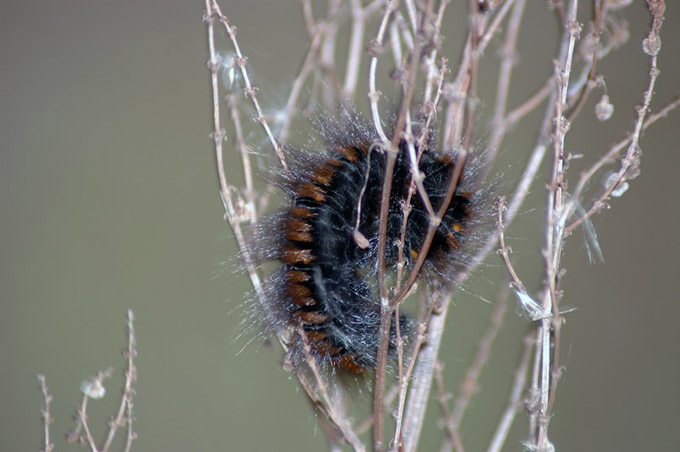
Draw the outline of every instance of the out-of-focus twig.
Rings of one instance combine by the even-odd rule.
[[[523,395],[526,385],[531,356],[534,345],[534,341],[533,334],[528,334],[524,340],[524,348],[516,370],[511,392],[508,403],[489,445],[488,452],[500,452],[504,444],[515,417],[522,405]]]
[[[507,305],[508,292],[505,288],[499,295],[496,305],[491,313],[487,328],[481,337],[477,344],[477,350],[472,361],[459,385],[459,392],[454,402],[453,408],[450,416],[447,420],[446,427],[450,438],[457,441],[445,442],[441,450],[446,451],[454,450],[461,452],[459,432],[463,417],[472,398],[477,393],[479,385],[478,382],[482,371],[489,359],[492,345],[503,323]]]
[[[96,376],[82,384],[83,399],[76,413],[76,427],[66,435],[69,442],[80,442],[87,445],[94,452],[108,452],[119,428],[127,425],[127,430],[124,450],[128,452],[137,436],[133,429],[134,418],[133,413],[133,400],[135,392],[133,386],[137,378],[137,371],[135,361],[137,354],[136,337],[134,327],[134,314],[131,310],[127,310],[127,332],[128,342],[123,354],[127,361],[125,372],[125,380],[118,411],[108,423],[108,432],[102,447],[98,447],[91,431],[87,411],[89,400],[103,397],[106,392],[104,381],[112,376],[113,368],[98,372]]]
[[[44,407],[41,411],[43,422],[44,447],[40,452],[50,452],[54,449],[54,445],[51,441],[50,436],[50,426],[54,421],[50,414],[51,404],[53,399],[49,392],[46,382],[46,377],[38,373],[37,378],[40,384],[42,395],[43,395]]]

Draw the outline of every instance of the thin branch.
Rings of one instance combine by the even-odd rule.
[[[571,0],[568,9],[568,17],[561,43],[559,63],[556,67],[558,96],[555,105],[553,141],[553,159],[547,206],[547,214],[546,241],[544,253],[545,257],[545,276],[548,286],[541,304],[545,312],[551,312],[552,317],[541,320],[537,330],[537,348],[541,350],[540,357],[541,362],[539,379],[535,379],[538,385],[534,390],[539,395],[538,408],[535,413],[535,430],[531,431],[529,442],[537,451],[548,451],[553,447],[548,437],[548,427],[550,419],[551,402],[555,389],[554,372],[559,361],[558,355],[561,320],[558,306],[559,302],[557,293],[560,271],[560,260],[563,242],[557,227],[564,200],[564,141],[569,126],[564,115],[567,104],[567,96],[572,66],[574,47],[581,30],[577,20],[578,0]]]
[[[396,9],[398,4],[398,0],[385,0],[385,9],[381,19],[378,31],[368,50],[370,55],[369,82],[369,93],[368,93],[373,124],[383,146],[389,142],[382,126],[382,120],[380,116],[378,105],[380,94],[376,87],[376,77],[378,58],[380,54],[384,51],[384,38],[390,17]]]
[[[254,289],[257,294],[265,313],[271,315],[262,290],[260,279],[250,254],[241,225],[241,220],[244,216],[242,212],[237,209],[232,200],[232,188],[227,181],[224,164],[223,145],[226,135],[221,125],[219,85],[217,75],[218,63],[214,37],[214,17],[221,18],[228,31],[238,56],[241,52],[236,41],[234,28],[221,13],[217,4],[212,0],[206,0],[206,19],[208,35],[208,43],[210,55],[210,61],[208,66],[211,72],[211,77],[213,108],[213,130],[212,134],[215,144],[215,151],[220,193],[224,207],[226,216],[234,232],[239,248],[244,256],[245,266]],[[256,105],[256,109],[261,112],[253,92],[252,100]],[[282,164],[286,168],[285,160],[281,152],[280,157]],[[255,208],[253,204],[251,213],[246,216],[255,216]],[[244,65],[241,70],[245,80],[247,76]],[[270,141],[276,146],[280,145],[271,136]],[[266,130],[270,130],[266,121],[261,123],[266,126]],[[249,81],[245,87],[250,87]]]
[[[441,344],[446,317],[450,302],[449,297],[440,291],[436,291],[431,298],[431,304],[438,306],[428,324],[425,336],[425,341],[419,352],[413,373],[413,379],[409,393],[407,407],[404,415],[403,430],[403,452],[412,452],[416,450],[422,429],[429,395],[431,390],[435,365]]]
[[[482,371],[490,357],[491,348],[503,323],[504,316],[507,309],[508,290],[503,290],[500,294],[497,302],[490,316],[487,328],[477,344],[477,350],[472,361],[459,385],[459,393],[455,400],[450,418],[446,425],[449,435],[452,439],[457,438],[460,443],[459,432],[463,417],[472,398],[477,393],[479,386],[479,379]],[[452,447],[461,452],[461,448],[457,447],[455,442],[443,444],[442,451],[449,451]]]
[[[497,204],[497,208],[498,214],[497,223],[500,246],[498,251],[502,258],[511,279],[511,284],[519,291],[525,294],[527,293],[526,288],[518,276],[509,258],[509,254],[512,250],[505,245],[503,213],[505,210],[506,202],[504,197],[499,197]]]
[[[91,380],[83,382],[81,389],[83,393],[83,399],[76,413],[76,425],[74,430],[67,434],[68,441],[73,443],[78,441],[88,445],[93,452],[100,452],[92,435],[88,422],[87,407],[90,398],[101,398],[106,392],[103,381],[111,376],[113,369],[111,368],[106,370],[98,372]],[[85,433],[83,437],[81,430]]]
[[[244,92],[245,96],[250,99],[257,113],[256,119],[264,129],[284,169],[288,169],[285,159],[282,146],[273,135],[272,131],[264,115],[256,96],[257,88],[252,85],[246,67],[247,58],[242,53],[236,37],[236,28],[232,25],[227,17],[223,15],[219,6],[215,0],[206,0],[206,13],[204,20],[208,26],[208,33],[210,56],[209,67],[212,73],[215,74],[218,66],[214,44],[214,27],[213,23],[215,18],[223,25],[231,41],[236,54],[235,61],[240,70],[245,85]],[[213,100],[213,108],[216,113],[216,118],[219,111],[219,98]],[[222,136],[223,132],[217,126],[214,130]],[[213,81],[213,90],[215,93],[215,81]]]
[[[478,48],[478,52],[483,53],[493,37],[498,30],[500,25],[507,15],[514,4],[516,0],[505,0],[502,7],[495,15],[489,26],[486,29],[479,41]]]
[[[552,74],[540,89],[528,98],[521,104],[512,110],[503,120],[500,126],[504,129],[504,131],[511,127],[521,119],[538,107],[554,90],[555,83],[554,74]]]
[[[503,120],[510,88],[511,73],[516,60],[516,46],[521,20],[525,5],[525,0],[517,0],[514,5],[513,12],[509,20],[505,40],[501,50],[502,60],[499,71],[493,120],[493,130],[489,145],[490,149],[489,154],[486,159],[488,165],[495,157],[500,147],[506,128],[505,123]],[[511,4],[508,1],[505,6]]]
[[[325,35],[329,28],[329,25],[340,10],[341,1],[337,0],[333,0],[326,19],[320,23],[312,26],[313,34],[310,45],[299,73],[293,82],[290,93],[284,111],[284,120],[279,133],[279,139],[281,143],[286,143],[297,103],[307,77],[317,65],[320,58],[320,50]],[[309,3],[306,0],[303,5]]]
[[[593,177],[595,173],[605,165],[613,161],[623,148],[628,145],[633,141],[634,135],[631,135],[612,146],[608,152],[603,156],[592,166],[588,170],[583,173],[575,190],[573,197],[577,199],[587,183]],[[622,180],[618,180],[618,176],[614,176],[611,180],[603,194],[596,200],[586,214],[578,217],[565,230],[566,236],[570,233],[587,219],[601,210],[606,200],[612,193],[612,191],[622,184]],[[643,125],[642,131],[644,131],[650,126],[659,120],[666,118],[669,113],[680,107],[680,96],[670,102],[658,112],[649,116]]]
[[[510,4],[515,0],[509,0],[496,15],[488,28],[486,27],[487,15],[482,15],[476,12],[476,2],[468,1],[468,8],[470,16],[469,33],[463,51],[458,73],[453,83],[447,88],[449,103],[447,111],[443,136],[443,144],[445,149],[454,149],[461,145],[467,149],[465,145],[471,138],[473,125],[472,116],[474,110],[476,77],[478,60],[510,9]]]
[[[523,396],[526,386],[529,367],[531,360],[531,354],[534,344],[531,333],[524,338],[524,348],[516,371],[508,404],[503,414],[490,443],[487,452],[500,452],[504,444],[515,417],[522,405]]]
[[[395,430],[393,438],[393,451],[396,452],[404,444],[401,438],[404,416],[404,411],[406,404],[406,398],[408,386],[415,367],[416,362],[422,347],[426,339],[425,333],[430,322],[434,311],[439,302],[440,294],[436,292],[430,301],[426,315],[419,323],[415,342],[412,348],[411,356],[409,360],[409,365],[406,371],[399,379],[399,402],[395,416]],[[398,312],[398,304],[394,312]]]
[[[592,45],[592,52],[588,72],[587,81],[584,85],[574,107],[567,118],[567,122],[572,122],[578,115],[585,104],[593,88],[596,84],[597,75],[596,71],[599,52],[600,31],[606,12],[606,7],[601,0],[593,0],[593,12],[594,18],[593,22]]]
[[[582,222],[600,210],[604,202],[616,187],[628,180],[637,176],[640,157],[639,142],[642,131],[651,124],[677,107],[680,99],[676,99],[664,108],[657,114],[650,117],[648,121],[645,121],[653,96],[655,84],[660,72],[657,64],[661,43],[659,35],[665,10],[665,2],[661,0],[648,0],[648,4],[653,21],[649,34],[643,42],[643,49],[650,57],[649,79],[647,89],[644,94],[642,105],[636,107],[637,117],[633,132],[630,137],[622,142],[628,144],[627,152],[621,162],[621,167],[615,177],[611,178],[610,183],[604,192],[588,211],[585,216],[576,219],[565,231],[570,232]],[[612,160],[625,145],[620,143],[616,145],[587,171],[583,174],[575,191],[575,196],[579,196],[589,179],[606,163]]]
[[[311,348],[308,342],[306,334],[299,328],[297,333],[300,338],[302,343],[305,360],[315,378],[316,386],[316,390],[311,390],[309,385],[302,384],[313,403],[323,412],[327,419],[340,429],[345,439],[353,448],[356,452],[364,452],[365,448],[352,429],[346,418],[337,412],[335,404],[331,398],[323,378],[317,364],[316,358],[312,355]],[[306,382],[301,370],[296,373],[300,382]],[[321,395],[321,399],[317,398],[317,394]]]
[[[54,445],[51,441],[50,434],[50,426],[54,420],[51,416],[50,412],[51,404],[53,398],[50,394],[46,382],[46,377],[38,373],[37,378],[40,384],[42,394],[44,403],[44,408],[41,412],[41,416],[43,420],[43,425],[44,447],[40,452],[50,452],[54,449]]]
[[[349,98],[353,98],[358,81],[360,70],[361,59],[362,54],[361,49],[363,42],[367,16],[366,11],[361,5],[361,0],[350,0],[351,13],[352,17],[352,26],[348,48],[348,53],[343,90],[344,94]]]
[[[477,351],[471,364],[467,370],[463,379],[460,384],[459,394],[454,404],[452,414],[453,427],[459,429],[464,415],[471,399],[477,392],[479,386],[478,382],[482,371],[489,359],[492,345],[499,332],[502,325],[507,305],[507,290],[503,290],[491,314],[488,327],[479,341],[477,345]]]
[[[436,69],[437,53],[443,38],[440,33],[444,15],[446,8],[451,0],[441,0],[434,24],[431,40],[432,50],[429,57],[425,62],[428,69],[424,93],[421,104],[421,108],[426,116],[430,110],[431,97],[433,88],[436,84],[442,84],[444,80],[436,76],[441,72]],[[447,59],[442,58],[442,66],[444,66]],[[441,83],[437,83],[438,79]]]
[[[384,392],[385,378],[391,319],[394,309],[389,300],[386,284],[386,242],[388,215],[391,193],[393,174],[399,147],[406,124],[406,120],[412,99],[421,50],[420,41],[416,38],[416,44],[411,55],[407,81],[401,102],[399,113],[391,142],[383,141],[386,153],[385,174],[383,181],[380,205],[377,252],[378,256],[378,282],[380,294],[381,314],[374,394],[374,415],[373,436],[374,450],[382,450],[383,416],[382,412]],[[375,90],[375,68],[377,64],[377,54],[372,57],[369,79],[372,108],[375,112],[374,123],[380,123],[377,113],[377,98],[371,94],[378,94]],[[391,9],[396,8],[396,1],[390,1],[387,5],[378,33],[372,46],[382,46],[382,39],[387,26],[387,21],[391,13]],[[384,135],[381,128],[378,132],[382,140]]]
[[[247,211],[250,215],[250,219],[251,223],[255,223],[257,218],[257,210],[256,206],[251,163],[250,161],[249,150],[245,142],[236,97],[234,94],[227,96],[228,104],[230,108],[231,117],[235,132],[235,142],[236,148],[240,151],[243,168],[245,183],[245,195],[247,202]],[[223,160],[218,168],[219,176],[223,190],[227,187],[226,182],[226,178],[224,171]],[[221,149],[218,155],[218,159],[222,160]]]
[[[133,418],[132,413],[134,390],[132,386],[137,379],[137,369],[134,361],[137,355],[136,344],[136,338],[134,328],[134,315],[131,309],[127,313],[128,346],[123,355],[127,358],[127,368],[125,372],[125,383],[120,405],[117,414],[109,424],[109,432],[106,440],[102,448],[102,452],[107,452],[112,444],[115,435],[118,428],[127,424],[127,429],[126,450],[130,449],[132,441],[136,438],[136,434],[132,431],[132,424]]]
[[[403,255],[403,246],[405,242],[407,225],[409,215],[412,208],[411,201],[414,192],[417,190],[421,199],[430,218],[435,218],[435,213],[424,186],[423,182],[424,178],[418,169],[420,160],[426,149],[426,144],[430,131],[431,122],[436,113],[443,90],[443,85],[445,74],[448,70],[446,66],[446,59],[443,57],[441,70],[438,73],[438,79],[437,92],[433,103],[423,105],[425,112],[424,124],[417,142],[418,152],[416,156],[412,140],[407,140],[409,155],[411,159],[411,179],[409,189],[404,203],[402,225],[400,239],[398,243],[398,261],[395,292],[401,289],[402,271],[406,261]]]
[[[110,448],[118,428],[127,425],[127,432],[125,450],[129,451],[132,443],[136,438],[136,434],[133,429],[133,401],[134,393],[133,384],[136,380],[137,376],[136,366],[134,361],[137,355],[136,340],[134,329],[134,313],[128,309],[127,316],[127,328],[128,344],[123,354],[127,360],[127,364],[125,372],[125,381],[119,407],[117,413],[108,423],[109,428],[106,440],[101,448],[97,447],[88,422],[89,418],[87,412],[88,403],[91,398],[97,399],[103,397],[106,392],[103,382],[111,376],[113,368],[98,372],[96,376],[82,383],[83,399],[77,411],[75,429],[67,435],[68,442],[75,442],[79,441],[88,445],[93,452],[107,452]],[[80,432],[84,430],[84,437]]]
[[[464,452],[458,429],[452,427],[454,424],[448,404],[448,400],[451,396],[450,394],[445,392],[444,388],[442,372],[444,366],[437,360],[434,370],[434,380],[436,385],[437,397],[446,429],[447,434],[450,440],[450,444],[456,452]],[[446,448],[450,450],[450,447],[444,446],[442,450]]]

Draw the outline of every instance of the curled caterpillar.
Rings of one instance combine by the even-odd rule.
[[[385,153],[375,145],[376,139],[364,131],[369,127],[356,126],[357,120],[341,127],[326,123],[319,127],[328,141],[324,152],[310,153],[290,150],[290,169],[282,174],[282,187],[289,197],[289,206],[270,221],[263,221],[259,235],[262,240],[271,243],[268,256],[283,263],[267,284],[274,288],[279,323],[297,332],[293,345],[299,349],[303,340],[317,359],[336,369],[357,373],[375,366],[379,338],[380,306],[377,295],[378,235],[382,190],[385,173]],[[479,200],[475,186],[476,179],[465,163],[453,195],[431,242],[419,277],[442,284],[450,282],[450,276],[465,267],[464,253],[477,220],[475,214]],[[385,260],[388,270],[394,271],[399,261],[399,244],[403,244],[402,261],[408,269],[420,255],[431,218],[420,195],[410,188],[414,173],[406,142],[401,142],[396,160],[388,211]],[[428,142],[428,149],[423,150],[417,169],[423,176],[423,186],[435,213],[445,200],[448,186],[458,164],[456,158],[433,149]],[[412,322],[401,313],[399,320],[400,333],[407,336]],[[393,321],[390,347],[394,348],[395,326]],[[404,225],[405,210],[409,215]]]

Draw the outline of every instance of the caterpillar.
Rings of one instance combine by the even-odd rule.
[[[293,350],[299,352],[305,343],[316,359],[334,369],[357,374],[376,366],[380,321],[380,306],[377,295],[378,237],[382,191],[385,174],[385,154],[376,144],[377,140],[360,120],[352,116],[340,126],[328,121],[316,123],[326,142],[321,153],[288,149],[289,169],[280,173],[279,184],[288,200],[286,208],[262,222],[258,234],[258,242],[267,243],[267,258],[276,260],[282,265],[267,282],[271,299],[275,299],[276,325],[287,327],[294,331]],[[477,213],[481,198],[473,163],[459,162],[456,157],[438,151],[431,140],[426,143],[416,169],[423,176],[422,183],[433,210],[437,212],[445,200],[449,182],[459,164],[463,166],[453,194],[429,246],[419,278],[431,283],[449,284],[452,274],[465,268],[471,234],[479,220]],[[421,253],[430,220],[423,198],[412,187],[413,168],[406,141],[399,144],[392,181],[387,220],[385,264],[388,270],[394,271],[400,259],[408,270]],[[398,321],[401,335],[408,335],[413,321],[401,313]],[[395,348],[396,328],[392,321],[390,349]],[[416,144],[416,155],[421,151]]]

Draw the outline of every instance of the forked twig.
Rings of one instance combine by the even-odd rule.
[[[257,113],[256,119],[263,127],[284,169],[287,168],[282,146],[274,136],[262,110],[256,96],[257,88],[252,85],[246,67],[247,58],[242,53],[236,37],[236,28],[230,23],[228,18],[222,14],[220,7],[215,0],[206,0],[206,13],[204,20],[208,26],[208,34],[210,55],[209,68],[214,75],[218,68],[217,58],[215,53],[213,25],[215,18],[223,25],[231,41],[236,54],[235,61],[241,73],[245,85],[244,92],[245,96],[250,99]],[[213,107],[214,111],[219,112],[219,98],[213,98]],[[222,135],[223,133],[222,129],[216,127],[215,133]]]
[[[133,413],[133,400],[135,392],[133,386],[137,378],[135,359],[137,355],[136,338],[134,327],[134,313],[128,309],[127,316],[127,332],[128,342],[127,347],[123,353],[127,361],[125,372],[125,380],[120,403],[117,413],[108,423],[108,431],[107,436],[101,448],[98,447],[91,431],[87,411],[89,400],[102,398],[106,392],[103,382],[111,376],[114,369],[110,368],[104,371],[98,372],[96,376],[82,383],[83,399],[76,413],[76,425],[73,431],[66,435],[69,442],[80,442],[88,445],[93,452],[108,452],[113,442],[119,427],[127,426],[127,432],[125,446],[125,452],[129,451],[133,442],[137,436],[133,429],[134,418]]]

